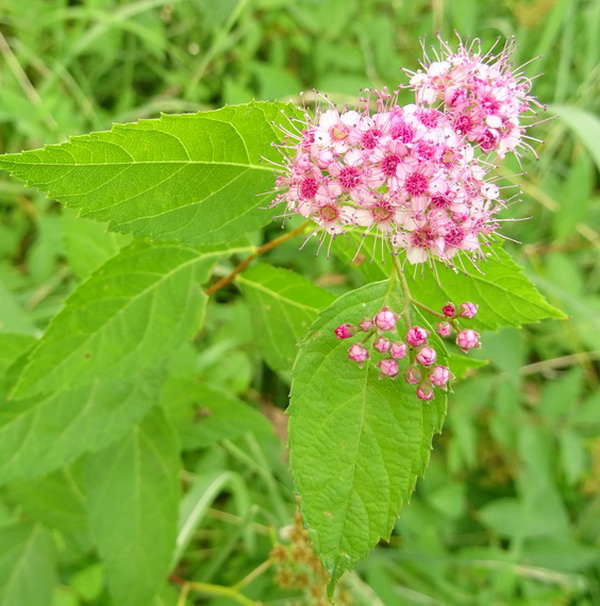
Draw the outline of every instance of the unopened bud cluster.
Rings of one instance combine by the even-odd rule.
[[[359,334],[365,335],[362,341],[352,344],[348,349],[348,358],[362,367],[367,360],[374,360],[379,370],[379,378],[395,379],[401,374],[406,382],[416,386],[416,395],[423,400],[433,400],[435,387],[446,390],[449,381],[453,376],[448,367],[437,364],[438,352],[429,340],[430,331],[420,326],[412,326],[407,329],[403,340],[398,338],[398,327],[399,315],[387,307],[383,307],[373,318],[365,318],[357,325],[346,323],[335,328],[335,334],[338,339],[347,339]],[[479,307],[469,301],[456,306],[453,302],[445,304],[440,315],[448,319],[438,323],[436,332],[442,337],[450,337],[456,332],[456,344],[463,352],[480,347],[479,334],[471,329],[460,330],[459,321],[474,318]],[[401,360],[406,360],[404,369],[400,368]]]

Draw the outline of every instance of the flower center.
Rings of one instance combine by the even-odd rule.
[[[405,185],[406,190],[410,195],[417,196],[424,193],[427,189],[428,185],[428,182],[425,176],[420,173],[416,172],[407,177]]]
[[[337,218],[339,213],[337,208],[332,205],[326,205],[321,207],[318,213],[319,217],[325,221],[329,222],[333,221]]]
[[[338,179],[341,186],[345,189],[351,189],[355,187],[359,183],[360,179],[360,174],[358,169],[354,167],[347,166],[340,171]]]
[[[316,179],[312,177],[308,177],[301,183],[300,190],[300,194],[303,199],[312,199],[316,194],[318,189],[318,185]]]
[[[381,167],[383,172],[386,176],[393,176],[396,174],[396,170],[397,166],[400,162],[399,156],[394,154],[394,155],[385,156],[381,163]]]
[[[376,222],[384,222],[389,220],[393,216],[394,212],[390,205],[384,202],[380,202],[372,209],[372,213],[374,218]]]

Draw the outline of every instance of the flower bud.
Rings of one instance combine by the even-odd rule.
[[[442,309],[442,313],[447,317],[453,318],[456,314],[456,307],[454,303],[450,302],[449,302],[444,305]]]
[[[460,305],[461,310],[459,315],[468,319],[474,318],[477,313],[478,309],[478,305],[470,302],[465,302]]]
[[[418,326],[414,326],[408,330],[406,336],[406,340],[408,344],[414,347],[418,346],[423,345],[427,342],[427,338],[430,332]]]
[[[415,366],[410,366],[403,374],[404,378],[408,383],[413,385],[418,384],[421,379],[422,375],[422,371]]]
[[[390,355],[395,359],[401,359],[407,356],[407,347],[406,343],[400,342],[392,342],[390,350]]]
[[[397,320],[398,316],[394,313],[387,307],[383,307],[381,311],[373,317],[373,321],[377,328],[384,331],[391,331],[395,330]]]
[[[445,390],[448,382],[452,375],[447,367],[438,365],[433,368],[433,372],[429,375],[429,379],[431,383],[435,386],[440,387]]]
[[[464,352],[474,348],[480,348],[479,334],[473,330],[468,329],[458,333],[456,339],[456,343],[460,349]]]
[[[369,354],[367,349],[363,345],[359,344],[353,344],[348,351],[348,355],[349,359],[358,363],[362,368],[362,364],[369,358]]]
[[[438,323],[437,329],[437,333],[442,337],[447,337],[451,335],[453,331],[452,327],[450,323],[445,321],[443,321]]]
[[[386,353],[390,348],[390,341],[382,337],[379,337],[375,342],[373,345],[374,348],[381,353]]]
[[[357,328],[354,325],[346,323],[348,324],[343,324],[337,327],[335,330],[336,337],[339,339],[344,339],[352,337],[357,332]]]
[[[380,361],[378,364],[380,371],[379,379],[387,376],[393,379],[397,377],[399,370],[398,363],[395,359],[387,358]]]
[[[426,380],[423,384],[419,385],[416,392],[419,399],[427,401],[432,400],[434,396],[433,386],[428,382]]]
[[[436,350],[428,346],[424,346],[417,352],[415,360],[420,364],[427,367],[432,366],[435,362],[437,358],[437,354]]]
[[[363,331],[367,332],[371,329],[373,325],[373,321],[371,319],[367,318],[363,318],[363,321],[359,324],[359,328]]]

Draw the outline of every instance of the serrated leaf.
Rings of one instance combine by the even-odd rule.
[[[348,346],[359,337],[340,341],[333,336],[335,327],[345,322],[359,322],[363,316],[373,316],[384,304],[395,310],[402,310],[402,294],[387,281],[370,284],[342,296],[322,313],[311,328],[294,365],[291,398],[289,436],[292,472],[301,497],[301,510],[315,547],[331,577],[330,592],[339,577],[357,561],[364,558],[380,539],[388,537],[402,505],[408,501],[418,477],[423,473],[429,458],[433,433],[440,432],[445,412],[446,396],[438,391],[433,402],[425,403],[417,398],[414,387],[401,380],[380,380],[374,360],[369,360],[362,369],[347,359]],[[432,334],[441,365],[445,362],[444,345]],[[427,326],[423,317],[418,317],[419,324]]]
[[[106,566],[108,585],[118,606],[139,606],[150,603],[167,576],[176,540],[179,491],[179,448],[175,433],[160,408],[155,408],[119,442],[88,458],[87,491],[90,528]]]
[[[275,267],[265,264],[259,264],[252,267],[236,279],[250,307],[256,343],[269,366],[276,370],[287,371],[291,369],[298,350],[298,344],[304,337],[308,328],[316,318],[319,311],[333,302],[336,297],[328,291],[317,286],[302,276],[290,270]]]
[[[471,267],[467,273],[456,273],[446,268],[442,268],[438,271],[439,285],[429,269],[426,269],[423,277],[409,283],[413,297],[438,311],[448,301],[453,301],[457,304],[467,301],[471,301],[479,305],[479,311],[476,317],[469,321],[470,328],[495,330],[502,326],[521,327],[523,324],[537,322],[545,318],[565,319],[567,315],[548,303],[509,255],[499,247],[494,247],[493,251],[486,261],[480,263],[480,271]]]
[[[99,376],[124,377],[164,358],[198,330],[203,317],[207,298],[198,285],[207,279],[213,258],[200,255],[195,249],[165,244],[150,244],[134,242],[98,270],[69,296],[62,311],[53,319],[39,344],[33,351],[13,392],[14,397],[26,397],[42,392],[64,389],[87,383]]]
[[[112,130],[73,138],[62,144],[0,157],[0,166],[25,182],[71,207],[79,209],[81,216],[109,222],[110,230],[189,244],[202,244],[224,242],[260,227],[271,221],[273,213],[261,209],[269,203],[274,183],[274,168],[264,158],[278,161],[278,155],[271,144],[281,139],[282,133],[273,121],[289,125],[287,116],[295,113],[294,107],[279,103],[254,102],[203,113],[170,116],[164,115],[159,120],[143,120],[133,124],[114,125]]]
[[[272,433],[273,429],[268,420],[256,410],[233,395],[219,387],[200,383],[194,379],[182,377],[173,377],[166,382],[162,393],[161,400],[167,413],[178,431],[183,449],[187,450],[205,447],[221,440],[235,438],[247,432],[254,432],[259,434]]]
[[[14,333],[0,333],[0,376],[21,356],[34,346],[36,340],[33,336]]]
[[[14,523],[0,528],[0,605],[5,606],[50,606],[56,578],[54,558],[54,549],[50,535],[41,525]]]
[[[97,379],[86,385],[24,400],[1,400],[0,405],[0,484],[13,480],[43,475],[72,461],[83,453],[95,451],[120,438],[159,400],[164,374],[160,368],[148,367],[127,378],[108,380]]]
[[[566,314],[548,303],[528,278],[524,275],[523,271],[501,247],[494,245],[490,250],[490,255],[478,264],[479,270],[467,262],[456,272],[438,262],[434,274],[428,265],[420,266],[404,265],[409,281],[409,287],[414,298],[434,309],[439,311],[446,302],[453,301],[458,304],[467,301],[472,301],[480,306],[478,315],[468,323],[471,328],[495,330],[502,326],[519,327],[525,323],[536,322],[546,318],[566,319]],[[350,233],[348,238],[337,238],[333,250],[344,261],[352,261],[364,278],[370,281],[383,279],[390,273],[391,262],[389,253],[380,251],[380,246],[376,248],[371,236],[362,238],[355,233]],[[355,256],[359,245],[362,252]],[[414,274],[414,279],[409,278]]]

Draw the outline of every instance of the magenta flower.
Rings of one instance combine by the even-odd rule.
[[[447,384],[451,376],[449,369],[444,366],[438,365],[433,368],[433,372],[429,375],[429,379],[434,386],[441,387],[442,389],[446,389]]]
[[[381,360],[378,364],[380,371],[380,379],[386,376],[395,379],[399,372],[399,368],[398,363],[395,359],[388,358]]]
[[[407,347],[406,343],[396,342],[392,342],[390,350],[390,355],[395,359],[401,359],[407,356]]]
[[[411,366],[405,370],[403,374],[405,381],[410,384],[418,384],[421,379],[423,374],[421,370],[415,366]]]
[[[367,349],[363,345],[359,344],[353,344],[348,351],[348,355],[349,359],[358,363],[362,367],[363,363],[369,358],[369,354]]]
[[[417,347],[426,344],[429,333],[429,331],[418,326],[415,326],[410,328],[407,332],[406,336],[406,340],[411,347]]]
[[[391,343],[390,342],[390,341],[382,337],[379,337],[372,346],[379,352],[382,353],[387,353],[390,348]]]
[[[426,382],[418,386],[416,393],[418,398],[422,400],[429,401],[434,398],[434,392],[433,388],[430,383]]]
[[[465,302],[460,305],[461,311],[459,315],[468,319],[472,319],[477,313],[478,309],[478,305],[470,302]]]
[[[442,313],[447,317],[451,318],[455,316],[456,314],[456,307],[453,303],[449,302],[444,305],[442,309]]]
[[[374,316],[373,322],[378,329],[385,331],[391,331],[395,330],[396,325],[398,317],[397,314],[393,313],[389,308],[383,307],[381,311]]]
[[[436,350],[432,348],[427,346],[422,346],[419,350],[416,355],[415,360],[420,364],[427,367],[432,366],[435,362],[437,358],[437,354]]]
[[[464,352],[466,352],[471,349],[480,348],[480,344],[479,339],[480,335],[473,330],[468,329],[458,333],[456,339],[456,343],[460,349]]]
[[[446,321],[443,321],[438,323],[437,328],[437,333],[442,337],[447,337],[451,335],[453,331],[452,327],[450,323]]]
[[[367,332],[368,331],[372,328],[373,324],[372,320],[368,318],[364,318],[362,322],[359,324],[359,328],[363,331]]]
[[[313,221],[319,229],[333,238],[351,229],[371,233],[381,239],[383,251],[388,244],[394,253],[401,253],[408,263],[419,264],[437,259],[454,266],[456,256],[462,254],[474,259],[483,256],[482,247],[498,229],[497,213],[505,206],[493,177],[488,176],[498,158],[525,146],[523,117],[530,114],[537,103],[530,93],[530,81],[512,70],[510,65],[511,43],[497,56],[481,53],[477,41],[467,46],[461,43],[455,51],[441,41],[441,54],[436,61],[426,61],[421,71],[410,75],[410,88],[415,92],[415,103],[398,105],[398,92],[372,91],[353,109],[317,108],[314,117],[308,113],[289,130],[285,131],[285,140],[279,147],[283,157],[280,176],[276,180],[277,195],[273,203],[285,205],[285,215],[299,214]],[[378,109],[371,112],[372,100]]]
[[[358,331],[354,325],[346,323],[339,326],[335,329],[335,334],[338,339],[344,339],[352,337]]]

